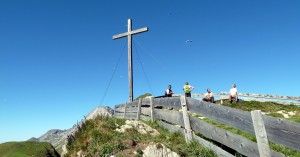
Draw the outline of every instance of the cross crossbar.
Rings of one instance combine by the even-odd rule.
[[[142,28],[139,29],[135,30],[134,30],[130,32],[121,33],[121,34],[115,35],[111,38],[114,40],[115,39],[126,37],[130,34],[131,34],[131,35],[140,33],[148,31],[148,28],[146,27]]]

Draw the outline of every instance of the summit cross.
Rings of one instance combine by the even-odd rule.
[[[128,30],[127,32],[116,35],[115,34],[112,38],[113,40],[125,37],[127,36],[128,38],[128,74],[129,92],[129,101],[132,102],[133,100],[133,72],[132,55],[132,35],[148,31],[148,28],[146,27],[134,30],[132,30],[131,21],[131,19],[128,19]]]

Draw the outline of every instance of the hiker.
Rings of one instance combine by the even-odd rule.
[[[214,98],[213,94],[210,89],[209,87],[207,90],[207,94],[206,92],[204,96],[205,96],[203,99],[203,101],[214,103]]]
[[[232,86],[229,93],[229,101],[232,105],[232,100],[234,99],[237,103],[238,101],[238,96],[237,89],[235,84],[232,84]]]
[[[191,91],[194,90],[194,87],[188,84],[190,83],[186,82],[185,84],[186,84],[183,88],[185,95],[185,97],[191,97]]]
[[[172,93],[172,88],[171,90],[172,86],[170,85],[168,85],[168,88],[165,92],[165,97],[172,97],[173,91]]]

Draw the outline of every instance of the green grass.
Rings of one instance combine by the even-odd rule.
[[[0,145],[0,156],[3,157],[30,157],[34,156],[38,157],[41,156],[58,157],[60,156],[53,147],[50,143],[44,142],[38,142],[27,141],[23,142],[9,142],[1,144]]]
[[[270,113],[266,114],[266,115],[279,118],[284,118],[284,116],[282,114],[274,112]]]
[[[141,95],[134,99],[135,100],[139,100],[141,98],[146,98],[144,97],[152,96],[152,94],[148,93],[144,93],[146,94]]]
[[[298,116],[293,116],[289,118],[286,119],[294,122],[300,123],[300,117]]]
[[[109,118],[100,117],[93,120],[88,120],[82,128],[75,135],[75,141],[69,141],[67,146],[68,150],[68,154],[66,154],[66,157],[71,156],[76,156],[76,154],[79,150],[83,150],[89,156],[106,156],[115,155],[116,157],[135,156],[142,156],[142,150],[146,146],[151,142],[164,144],[170,149],[176,152],[182,156],[201,157],[215,157],[216,155],[211,151],[194,142],[190,144],[186,144],[184,138],[178,133],[170,133],[165,129],[161,127],[156,123],[145,122],[153,128],[157,129],[161,134],[157,136],[152,136],[148,134],[144,135],[140,134],[135,128],[128,129],[125,133],[119,133],[114,130],[119,126],[125,124],[125,119]],[[137,154],[133,154],[133,150],[137,152]]]
[[[231,107],[246,111],[251,112],[249,111],[256,110],[260,110],[263,112],[268,113],[265,115],[267,115],[280,118],[284,118],[285,117],[281,114],[277,113],[277,111],[279,111],[283,110],[287,112],[294,111],[296,111],[296,115],[285,119],[287,120],[300,123],[300,107],[297,106],[292,104],[288,105],[285,105],[274,102],[266,102],[248,101],[240,102],[238,103],[234,102],[231,104],[226,100],[224,100],[222,105]],[[218,104],[220,104],[220,101],[217,101]]]
[[[198,144],[197,142],[193,141],[192,143],[188,144],[185,143],[185,140],[183,136],[179,133],[169,133],[167,129],[163,128],[156,123],[144,122],[146,123],[153,128],[157,129],[160,133],[160,135],[156,137],[153,137],[153,141],[156,142],[165,144],[166,146],[176,152],[181,156],[205,157],[216,156],[213,152],[213,151],[206,148]]]
[[[259,110],[264,111],[262,112],[267,112],[269,113],[278,111],[283,110],[290,112],[288,111],[300,111],[300,107],[297,106],[292,104],[290,105],[284,105],[274,102],[267,102],[249,101],[240,102],[238,103],[234,102],[231,104],[226,100],[224,100],[222,105],[225,106],[233,107],[239,109],[246,111]],[[218,101],[216,102],[220,104],[220,101]]]

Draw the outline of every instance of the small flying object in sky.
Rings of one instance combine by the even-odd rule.
[[[190,47],[191,46],[192,40],[186,40],[186,45],[187,43]]]

